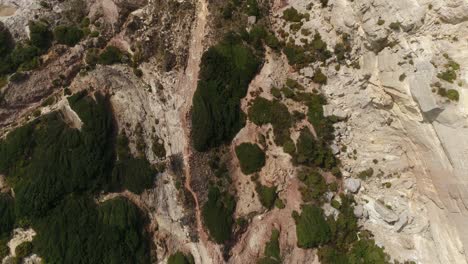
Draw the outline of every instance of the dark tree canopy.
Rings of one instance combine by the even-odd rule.
[[[238,37],[231,35],[217,45],[208,49],[203,55],[201,65],[198,86],[193,98],[192,121],[192,138],[195,149],[199,151],[204,151],[230,141],[244,125],[245,118],[240,108],[240,99],[245,97],[249,83],[257,73],[260,64],[259,60],[250,49],[249,47],[242,43]]]

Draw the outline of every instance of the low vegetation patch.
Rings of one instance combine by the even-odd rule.
[[[253,173],[258,172],[262,169],[265,164],[265,154],[260,148],[257,144],[246,143],[242,143],[236,147],[235,151],[239,161],[242,172],[247,175]]]

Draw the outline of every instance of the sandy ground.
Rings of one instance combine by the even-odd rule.
[[[5,17],[14,15],[16,11],[16,8],[12,6],[2,5],[0,3],[0,17]]]

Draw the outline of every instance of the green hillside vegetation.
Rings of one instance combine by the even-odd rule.
[[[0,156],[5,158],[0,159],[0,173],[5,174],[9,185],[13,187],[15,194],[14,205],[15,225],[30,225],[38,232],[33,242],[33,252],[38,253],[48,263],[150,263],[147,236],[142,229],[145,221],[138,209],[126,199],[120,198],[107,201],[100,205],[96,204],[93,197],[101,192],[120,190],[129,186],[136,192],[148,187],[155,177],[155,173],[149,175],[143,161],[138,160],[136,165],[117,165],[121,177],[112,177],[115,164],[115,130],[109,104],[108,98],[98,93],[94,95],[95,100],[82,92],[69,98],[70,105],[84,123],[81,130],[69,127],[62,119],[59,113],[53,112],[37,119],[9,133],[5,140],[0,142]],[[11,216],[3,213],[0,217],[0,223],[5,223],[6,231],[11,230]],[[11,202],[7,199],[6,208],[11,208]],[[5,199],[1,198],[0,206],[4,207]]]
[[[258,172],[262,169],[265,164],[265,154],[260,148],[257,144],[243,143],[235,147],[235,151],[239,161],[242,172],[246,175]]]
[[[210,48],[203,54],[197,89],[193,97],[192,120],[192,138],[194,147],[198,151],[204,151],[230,141],[244,125],[245,121],[245,117],[240,108],[240,99],[245,97],[249,83],[257,73],[260,65],[260,61],[249,48],[238,37],[233,34],[229,34],[225,39],[218,44]]]
[[[210,187],[208,197],[208,201],[204,205],[202,209],[203,222],[208,232],[211,237],[216,243],[221,244],[225,242],[231,238],[232,232],[232,228],[234,221],[232,214],[234,213],[235,208],[236,204],[235,200],[233,196],[226,192],[222,192],[216,187]]]
[[[271,236],[270,241],[266,243],[264,253],[264,257],[260,259],[257,263],[258,264],[278,264],[282,263],[281,258],[280,252],[279,237],[280,233],[278,229],[273,229],[272,232]]]

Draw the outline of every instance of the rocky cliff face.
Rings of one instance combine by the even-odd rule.
[[[340,66],[334,58],[324,63],[314,62],[299,70],[289,65],[286,56],[267,49],[262,69],[250,85],[247,97],[242,100],[242,108],[246,113],[253,95],[273,99],[272,88],[282,86],[288,78],[296,79],[309,93],[320,88],[329,100],[323,113],[339,117],[341,121],[335,124],[335,138],[331,147],[335,155],[341,159],[344,192],[354,193],[358,204],[353,210],[361,225],[374,233],[376,241],[396,260],[410,260],[419,263],[467,263],[468,231],[464,227],[468,220],[468,119],[468,3],[464,0],[353,0],[329,0],[325,8],[317,1],[291,0],[276,0],[271,2],[271,11],[267,15],[277,36],[288,34],[298,44],[313,40],[314,32],[318,32],[329,47],[335,47],[345,36],[351,47]],[[223,258],[222,248],[211,241],[202,226],[197,191],[192,189],[193,154],[190,145],[190,126],[188,117],[203,51],[215,41],[208,6],[207,1],[127,1],[98,0],[94,1],[70,1],[84,4],[82,10],[90,17],[92,24],[100,24],[102,39],[85,41],[73,47],[55,46],[45,55],[40,69],[28,73],[25,79],[18,83],[10,83],[1,89],[0,122],[1,136],[33,117],[33,111],[40,108],[42,114],[55,110],[60,110],[73,127],[80,128],[80,121],[64,99],[64,92],[52,84],[59,74],[64,76],[72,93],[85,89],[102,90],[109,93],[119,131],[129,136],[131,152],[142,151],[152,164],[166,164],[167,169],[157,177],[156,187],[138,196],[125,192],[101,197],[125,196],[139,206],[151,219],[149,227],[153,232],[154,250],[158,263],[166,263],[169,256],[177,250],[192,253],[196,263],[250,263],[261,256],[273,228],[281,230],[280,244],[284,263],[318,262],[315,251],[298,248],[292,211],[300,209],[302,201],[295,169],[288,154],[274,144],[268,148],[266,165],[259,175],[262,184],[278,186],[278,196],[287,202],[285,209],[265,211],[256,195],[254,181],[242,174],[237,159],[229,160],[229,170],[238,199],[235,214],[235,218],[255,215],[231,247],[230,259]],[[28,0],[0,0],[0,18],[16,40],[27,39],[29,17],[40,16],[52,20],[69,19],[67,2],[52,2],[50,8],[41,7],[39,2]],[[141,56],[141,77],[136,76],[129,65],[98,66],[90,72],[84,70],[86,48],[116,46],[132,55]],[[260,142],[259,134],[271,134],[271,125],[259,127],[248,121],[225,151],[234,157],[234,146],[245,141]],[[290,7],[310,16],[298,30],[294,30],[282,19],[283,11]],[[329,80],[321,88],[313,81],[314,71],[319,65]],[[304,121],[291,129],[291,136],[296,141],[302,128],[312,126]],[[305,111],[304,107],[291,100],[286,103],[289,110]],[[50,106],[40,107],[49,95],[57,99]],[[162,156],[156,149],[155,140],[166,150]],[[337,213],[335,208],[324,206],[327,215]],[[255,19],[249,18],[249,24],[255,24]],[[9,189],[2,183],[0,189]]]
[[[347,116],[348,122],[338,125],[337,144],[347,145],[347,149],[339,154],[344,164],[345,175],[352,177],[369,168],[373,168],[375,176],[363,182],[358,197],[365,213],[362,217],[362,224],[374,232],[377,240],[396,258],[412,260],[423,263],[466,263],[467,234],[463,224],[467,222],[466,199],[466,161],[467,156],[466,135],[467,41],[467,1],[338,1],[330,1],[331,6],[328,11],[320,13],[315,20],[320,21],[321,25],[318,30],[332,43],[336,38],[336,31],[350,34],[353,41],[353,58],[359,61],[360,69],[343,67],[339,70],[328,69],[329,83],[323,88],[330,99],[330,114]],[[446,71],[449,60],[459,64],[459,70],[455,70],[456,79],[451,82],[444,81],[440,73]],[[451,101],[437,93],[440,88],[457,90],[460,100]],[[399,29],[395,30],[389,27],[391,23],[399,23]],[[294,1],[293,5],[302,6],[302,1]]]

